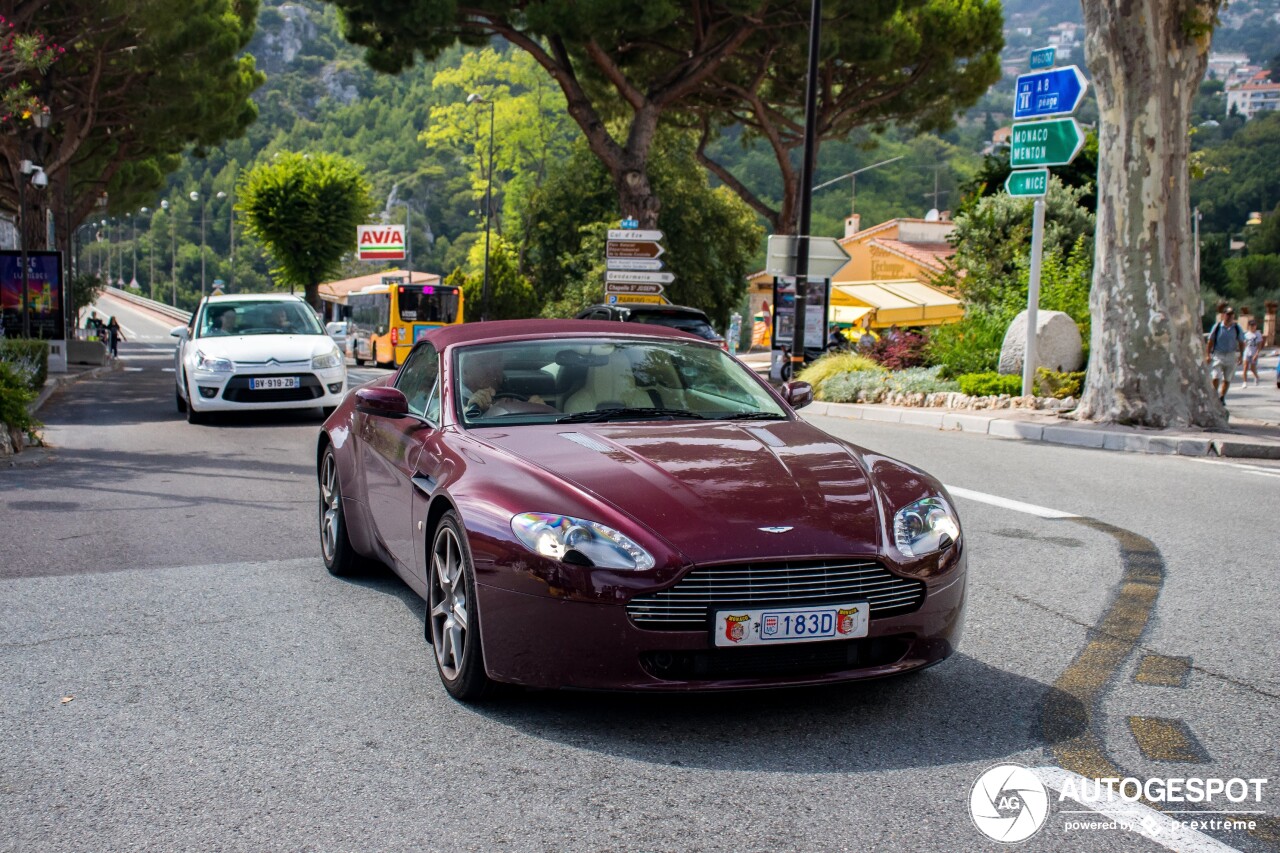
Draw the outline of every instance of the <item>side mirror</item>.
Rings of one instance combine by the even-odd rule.
[[[782,386],[781,391],[782,395],[788,404],[794,409],[799,409],[813,402],[813,389],[809,383],[800,381],[789,381]]]
[[[389,418],[400,418],[408,415],[407,397],[397,388],[384,387],[363,388],[356,391],[356,408],[358,412]]]
[[[185,326],[178,326],[170,330],[170,335],[175,338],[184,339],[188,336],[188,328]]]

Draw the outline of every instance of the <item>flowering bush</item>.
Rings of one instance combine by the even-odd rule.
[[[901,370],[920,366],[926,363],[925,349],[927,340],[923,335],[912,332],[895,333],[884,333],[868,353],[877,363],[890,370]]]

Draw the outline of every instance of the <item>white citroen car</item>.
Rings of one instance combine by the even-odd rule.
[[[326,415],[342,401],[347,379],[345,359],[308,304],[297,296],[279,294],[211,296],[202,301],[189,326],[176,328],[170,333],[179,339],[175,356],[176,406],[191,423],[202,423],[211,412],[322,408]]]

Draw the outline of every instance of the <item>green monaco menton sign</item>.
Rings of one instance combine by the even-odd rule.
[[[1062,118],[1052,120],[1014,124],[1012,128],[1010,156],[1010,164],[1013,169],[1028,167],[1062,165],[1070,163],[1082,148],[1085,140],[1084,133],[1074,118]]]
[[[1046,194],[1049,175],[1048,169],[1034,169],[1036,170],[1017,171],[1011,172],[1005,183],[1005,188],[1009,195],[1016,197],[1038,197]]]

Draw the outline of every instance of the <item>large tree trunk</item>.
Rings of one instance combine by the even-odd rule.
[[[1226,412],[1212,392],[1203,359],[1199,282],[1195,279],[1191,238],[1188,160],[1190,106],[1206,66],[1213,15],[1219,4],[1214,0],[1087,0],[1083,4],[1087,33],[1085,54],[1095,82],[1100,117],[1097,225],[1094,271],[1090,300],[1092,323],[1090,363],[1079,413],[1084,419],[1159,427],[1224,425]]]

